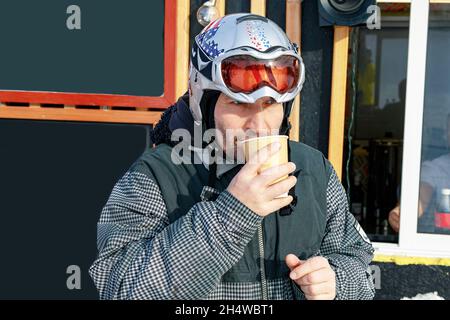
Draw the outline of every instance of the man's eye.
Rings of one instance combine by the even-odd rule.
[[[239,105],[243,104],[239,101],[235,100],[234,100],[233,99],[232,104]]]

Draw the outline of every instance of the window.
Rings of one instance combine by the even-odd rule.
[[[415,0],[410,2],[404,1],[397,3],[378,3],[382,10],[381,30],[354,28],[351,43],[351,71],[349,75],[345,127],[345,143],[343,181],[349,195],[351,210],[364,228],[375,246],[377,254],[443,257],[450,257],[450,1],[438,0]],[[395,208],[399,213],[399,232],[394,231],[388,215]]]
[[[445,178],[444,165],[448,142],[447,125],[450,97],[449,75],[450,65],[449,57],[448,22],[450,3],[443,1],[414,0],[411,4],[408,55],[403,150],[403,159],[400,202],[400,228],[398,245],[389,245],[385,243],[376,243],[375,247],[382,253],[397,253],[410,255],[446,257],[450,257],[450,238],[444,219],[446,212],[441,209],[445,201],[446,188],[449,178]]]
[[[408,43],[410,4],[406,3],[398,4],[384,3],[379,5],[382,11],[381,29],[373,30],[363,27],[353,29],[351,51],[355,53],[351,58],[354,69],[350,76],[348,96],[355,98],[348,99],[346,118],[346,149],[344,163],[344,184],[348,190],[351,210],[372,241],[398,243],[398,232],[389,225],[388,213],[399,204],[402,162],[403,131],[407,69]]]
[[[425,84],[423,116],[421,164],[417,231],[421,233],[427,233],[450,234],[450,152],[449,148],[450,138],[450,4],[432,3],[430,6],[428,27]]]

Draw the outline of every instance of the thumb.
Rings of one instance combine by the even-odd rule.
[[[296,255],[292,254],[288,254],[285,259],[285,261],[290,270],[291,270],[302,264],[305,261],[300,260]]]

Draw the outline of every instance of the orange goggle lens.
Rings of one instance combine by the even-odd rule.
[[[296,88],[299,80],[300,70],[300,65],[299,61],[296,57],[286,55],[273,59],[265,60],[257,59],[253,57],[244,55],[238,55],[224,59],[221,64],[221,70],[223,79],[226,86],[233,92],[250,93],[264,86],[268,86],[282,94],[291,91]]]

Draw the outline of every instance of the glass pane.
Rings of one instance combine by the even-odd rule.
[[[419,193],[418,232],[429,233],[450,234],[450,152],[449,148],[450,138],[450,4],[430,4],[425,87],[423,123],[420,186]]]
[[[384,3],[379,5],[381,9],[381,29],[370,30],[365,27],[353,28],[351,46],[351,60],[352,69],[350,73],[348,99],[346,111],[346,134],[344,156],[343,181],[348,193],[351,210],[372,241],[389,242],[398,242],[397,226],[389,224],[389,213],[396,208],[399,202],[400,190],[406,81],[410,4],[404,3]]]

